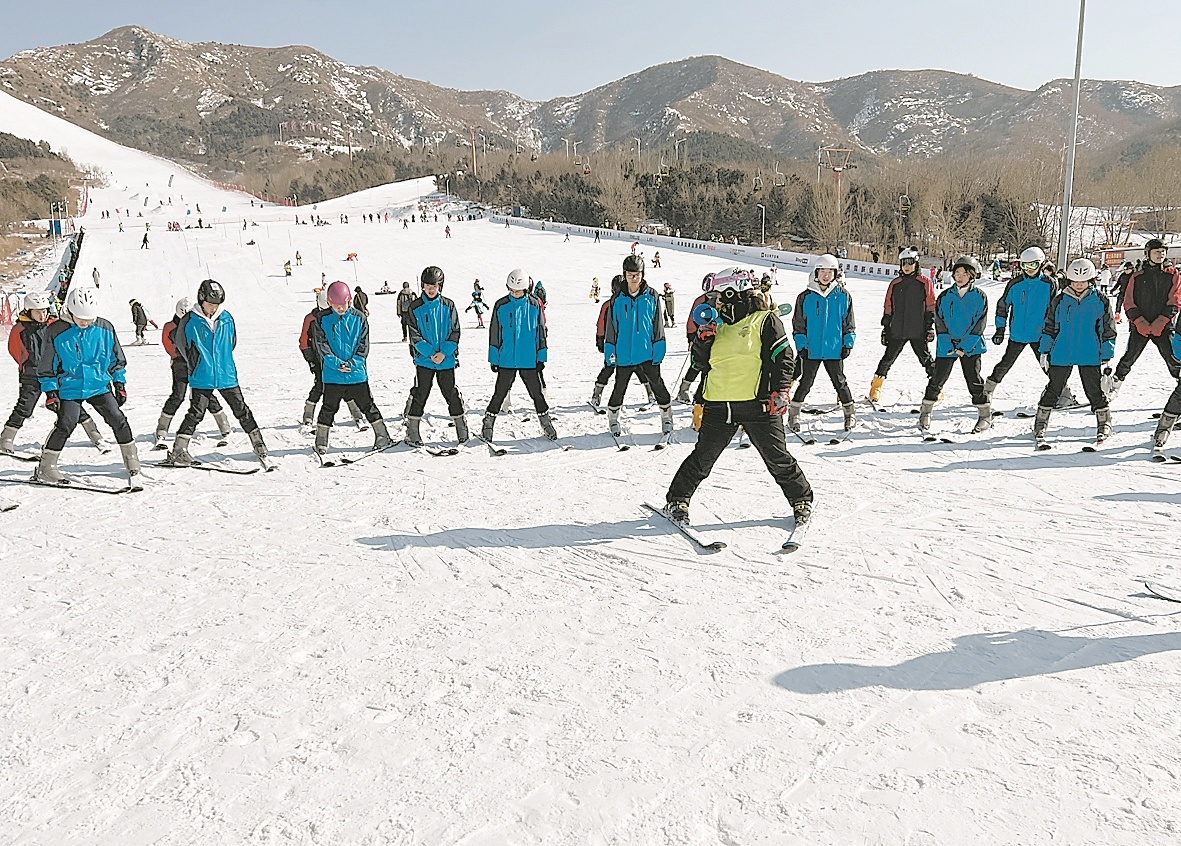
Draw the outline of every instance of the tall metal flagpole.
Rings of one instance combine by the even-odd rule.
[[[1061,215],[1058,248],[1058,269],[1065,269],[1068,258],[1069,225],[1070,221],[1073,184],[1075,165],[1081,91],[1081,74],[1086,0],[1080,0],[1080,12],[1074,82],[1074,95],[1073,118],[1070,126],[1068,156],[1065,175],[1065,183]]]

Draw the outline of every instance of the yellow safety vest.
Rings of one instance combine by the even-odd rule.
[[[713,402],[737,402],[753,400],[757,395],[763,370],[761,336],[764,323],[771,311],[757,311],[733,325],[720,324],[710,352],[710,369],[706,376],[704,394],[705,400]]]

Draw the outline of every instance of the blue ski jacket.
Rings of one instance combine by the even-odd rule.
[[[1058,287],[1055,281],[1041,274],[1032,278],[1022,274],[1010,280],[996,305],[995,326],[1001,329],[1008,327],[1009,340],[1020,343],[1036,343],[1040,341],[1049,304]]]
[[[488,360],[490,364],[505,368],[520,369],[533,369],[538,363],[547,361],[547,333],[543,310],[540,303],[535,297],[527,296],[517,298],[507,295],[497,301],[493,307],[489,330],[489,345]]]
[[[313,321],[311,327],[311,341],[322,364],[322,381],[327,384],[360,384],[368,381],[366,361],[369,350],[369,326],[366,316],[355,307],[351,307],[342,314],[330,310]],[[347,365],[347,371],[341,369],[342,364]]]
[[[986,349],[983,337],[988,309],[987,296],[973,282],[961,296],[958,287],[954,284],[940,294],[936,302],[935,317],[935,328],[937,333],[936,356],[940,358],[955,358],[959,349],[966,356],[982,355]]]
[[[817,282],[813,280],[798,296],[793,315],[793,334],[797,351],[815,360],[841,359],[843,349],[851,350],[854,345],[856,333],[852,298],[844,286],[834,282],[828,289],[827,293],[822,293]]]
[[[97,318],[85,330],[65,320],[54,321],[46,330],[46,339],[40,350],[37,374],[43,392],[58,391],[60,399],[85,400],[109,390],[112,382],[126,383],[126,360],[112,324],[104,318]]]
[[[198,307],[181,318],[176,331],[176,345],[179,353],[189,364],[189,383],[192,388],[207,390],[223,390],[238,386],[238,378],[233,353],[236,346],[236,327],[231,314],[221,308],[209,319]]]
[[[1049,364],[1057,366],[1096,366],[1114,357],[1116,333],[1114,318],[1109,299],[1092,286],[1077,300],[1070,292],[1069,287],[1054,297],[1048,309],[1039,346],[1039,353],[1049,353]]]
[[[458,348],[460,337],[460,323],[458,313],[453,301],[441,295],[432,300],[420,295],[411,304],[407,317],[410,341],[415,365],[434,370],[455,369],[458,365]],[[441,352],[445,357],[439,364],[430,360],[433,355]]]
[[[605,316],[604,327],[604,360],[608,366],[632,366],[648,362],[660,364],[665,354],[665,332],[660,300],[644,281],[635,297],[628,294],[626,288],[611,297]]]

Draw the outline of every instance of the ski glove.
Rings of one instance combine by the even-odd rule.
[[[928,344],[935,341],[936,335],[934,328],[928,330],[926,338]]]
[[[884,346],[888,346],[889,342],[887,329],[883,328],[881,335],[881,344]]]
[[[771,394],[768,404],[768,414],[782,416],[787,413],[789,405],[789,393],[785,391],[776,391]]]
[[[496,364],[490,364],[490,368],[493,373],[498,373],[499,371],[499,366]]]
[[[1043,371],[1048,373],[1049,363],[1049,353],[1041,353],[1039,356],[1039,363]]]
[[[696,335],[698,339],[705,341],[715,337],[716,335],[716,327],[712,324],[708,324],[698,327]]]
[[[1005,332],[1003,328],[998,328],[993,337],[992,341],[994,345],[1000,345],[1004,343],[1005,337]]]
[[[60,407],[59,391],[54,390],[46,392],[45,407],[56,414]]]
[[[842,347],[840,357],[842,360],[847,358],[851,354],[852,348],[850,347]]]
[[[536,369],[538,373],[544,372],[545,367],[545,361],[539,361],[536,365]]]
[[[127,392],[125,383],[119,382],[114,382],[112,385],[114,395],[118,406],[122,407],[127,400]]]

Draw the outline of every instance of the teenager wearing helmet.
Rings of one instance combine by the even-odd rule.
[[[154,449],[160,450],[167,449],[166,440],[171,423],[185,398],[189,385],[189,375],[188,364],[177,348],[176,333],[180,321],[192,308],[192,302],[186,297],[177,302],[173,318],[165,324],[162,330],[161,342],[171,359],[172,389],[164,404],[156,428]],[[228,417],[216,395],[210,395],[209,408],[219,428],[220,437],[224,441],[232,431]]]
[[[881,342],[885,349],[871,382],[869,397],[871,402],[879,402],[884,381],[902,349],[909,344],[929,378],[933,372],[934,361],[928,345],[934,340],[934,323],[935,297],[932,282],[920,272],[918,251],[912,247],[899,252],[900,272],[890,283],[886,291],[882,320]]]
[[[623,262],[624,287],[610,298],[606,311],[604,333],[604,364],[615,366],[615,383],[608,401],[608,423],[611,434],[616,437],[622,433],[620,414],[628,383],[633,372],[645,372],[659,407],[663,434],[670,434],[673,430],[671,399],[660,372],[660,365],[665,353],[664,325],[660,300],[644,280],[644,261],[642,256],[628,255]]]
[[[483,314],[487,309],[487,305],[483,299],[482,294],[482,289],[474,289],[472,293],[472,301],[465,309],[465,313],[469,311],[475,311],[478,323],[477,328],[485,328]]]
[[[98,316],[97,288],[72,288],[66,300],[73,324],[61,319],[48,326],[38,360],[38,374],[41,390],[46,393],[46,405],[57,411],[56,424],[45,443],[33,480],[49,484],[63,484],[67,480],[58,468],[60,453],[80,419],[83,401],[90,404],[111,427],[121,452],[131,487],[139,487],[140,463],[131,428],[121,408],[127,399],[125,366],[126,360],[112,323]]]
[[[795,364],[789,337],[776,313],[759,308],[751,280],[731,277],[718,289],[717,309],[721,323],[701,325],[696,331],[691,350],[693,360],[704,375],[700,393],[702,409],[697,441],[694,449],[677,470],[667,492],[665,514],[680,525],[689,523],[689,502],[741,425],[793,509],[797,528],[803,527],[811,516],[813,492],[800,466],[787,450],[784,428],[780,418],[788,409],[788,393]]]
[[[147,324],[151,323],[154,328],[158,328],[154,321],[150,320],[143,305],[136,299],[132,298],[129,302],[131,310],[132,318],[136,333],[136,338],[132,345],[144,345],[146,342],[145,335]]]
[[[37,370],[47,328],[55,321],[50,317],[51,295],[46,291],[33,291],[25,295],[23,308],[9,333],[8,350],[18,367],[18,399],[0,435],[0,454],[14,454],[14,437],[26,421],[32,417],[42,392]],[[93,445],[102,452],[110,451],[94,421],[82,407],[79,414],[79,422]]]
[[[175,333],[177,350],[188,363],[191,400],[189,409],[177,433],[166,463],[181,466],[192,466],[193,460],[188,449],[193,434],[210,405],[214,390],[219,393],[249,437],[254,453],[269,471],[268,452],[259,427],[245,401],[240,387],[233,353],[237,341],[236,326],[231,313],[224,308],[225,290],[221,283],[211,279],[200,282],[197,294],[197,306],[182,317]]]
[[[322,379],[322,364],[317,350],[311,339],[311,326],[317,319],[332,312],[328,299],[328,285],[324,285],[316,292],[316,302],[312,310],[304,317],[299,340],[299,348],[313,376],[313,385],[305,402],[301,423],[301,427],[309,427],[313,424],[317,405],[323,396],[324,386]],[[361,409],[353,399],[347,399],[346,404],[359,431],[367,431],[369,426]]]
[[[994,345],[1003,344],[1008,330],[1008,343],[1001,358],[985,382],[985,391],[990,401],[997,386],[1002,382],[1026,346],[1039,358],[1038,347],[1046,321],[1047,309],[1058,288],[1056,281],[1042,271],[1046,258],[1042,248],[1031,246],[1022,252],[1020,258],[1020,273],[1011,278],[997,302],[995,312],[995,331],[991,339]],[[1062,405],[1074,405],[1076,400],[1067,385],[1061,393]]]
[[[1130,276],[1125,285],[1123,301],[1123,309],[1131,324],[1125,352],[1118,362],[1107,392],[1112,399],[1150,340],[1157,348],[1173,379],[1181,378],[1181,361],[1173,354],[1172,343],[1175,322],[1181,302],[1181,276],[1175,268],[1163,266],[1167,251],[1161,239],[1153,238],[1145,244],[1145,260],[1141,268]]]
[[[1109,300],[1095,288],[1097,272],[1093,263],[1086,259],[1077,259],[1070,264],[1066,272],[1068,284],[1063,291],[1055,295],[1048,308],[1038,349],[1050,379],[1039,400],[1033,431],[1039,449],[1046,448],[1045,433],[1052,410],[1073,369],[1077,366],[1084,389],[1097,420],[1097,442],[1101,442],[1111,435],[1111,414],[1108,398],[1102,389],[1100,367],[1114,356],[1116,334],[1115,323]]]
[[[558,436],[552,422],[547,401],[543,392],[542,374],[547,360],[547,333],[543,308],[537,299],[528,295],[529,277],[522,269],[515,269],[507,276],[506,285],[509,293],[494,304],[490,321],[488,359],[492,372],[496,374],[495,386],[482,423],[481,438],[486,442],[493,441],[495,421],[514,382],[519,375],[534,403],[539,422],[546,437],[554,441]]]
[[[314,449],[321,456],[327,451],[330,431],[342,401],[347,401],[350,408],[357,407],[368,421],[374,432],[373,450],[385,449],[392,445],[386,425],[372,395],[368,380],[367,359],[369,348],[369,326],[367,316],[354,305],[353,293],[344,281],[334,281],[327,289],[328,311],[313,320],[310,331],[311,341],[321,365],[321,380],[323,384],[323,401],[317,421]]]
[[[436,381],[448,405],[448,411],[455,425],[457,441],[461,444],[470,439],[462,398],[455,384],[455,371],[458,366],[458,351],[461,329],[458,312],[453,302],[440,294],[445,275],[439,267],[429,265],[420,276],[422,293],[411,305],[408,319],[411,350],[416,372],[405,415],[405,438],[407,443],[419,447],[423,443],[420,432],[422,415],[433,385]]]
[[[605,363],[596,377],[590,402],[591,407],[599,413],[607,413],[600,408],[603,393],[616,369],[615,364]],[[596,325],[596,347],[600,353],[604,352],[607,314],[612,302],[610,296],[601,306]],[[637,378],[646,391],[646,404],[650,405],[656,403],[647,372],[643,370],[636,370]],[[620,292],[626,285],[624,274],[617,274],[611,281],[612,297]]]
[[[936,357],[932,375],[928,383],[920,411],[919,428],[925,432],[930,429],[932,410],[958,359],[978,416],[973,432],[981,432],[992,426],[990,403],[981,373],[982,356],[986,349],[983,337],[988,309],[987,296],[975,285],[981,274],[979,263],[971,256],[960,256],[952,266],[952,283],[937,299],[935,309]]]
[[[855,424],[854,401],[844,373],[843,360],[851,353],[855,340],[855,323],[852,297],[844,287],[838,260],[829,253],[818,258],[809,283],[796,300],[793,315],[793,333],[798,357],[799,381],[789,407],[787,426],[794,432],[800,432],[800,410],[815,380],[819,368],[823,363],[844,411],[844,429],[849,432]]]

